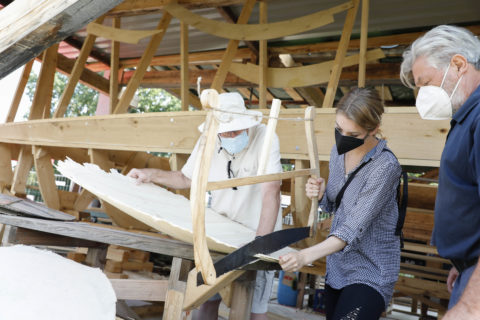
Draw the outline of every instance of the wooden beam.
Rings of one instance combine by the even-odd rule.
[[[104,94],[109,95],[109,81],[101,76],[90,70],[84,70],[80,77],[80,82],[89,87]],[[58,53],[57,60],[57,71],[58,71],[66,75],[70,75],[74,67],[75,59],[70,59]],[[40,55],[36,60],[43,61],[43,59]]]
[[[189,26],[182,21],[180,28],[180,42],[181,54],[181,107],[182,111],[188,111],[189,101],[189,93],[190,95],[189,86],[189,66],[188,59],[189,61],[188,43],[189,39],[188,38],[189,31],[188,30]]]
[[[331,72],[329,81],[322,107],[327,108],[332,107],[336,93],[337,88],[343,66],[344,61],[353,28],[354,23],[360,0],[353,0],[354,4],[354,7],[348,10],[337,51],[333,67]]]
[[[332,41],[330,42],[322,42],[314,44],[271,47],[269,52],[272,54],[303,54],[336,51],[340,41]],[[368,40],[368,48],[378,48],[382,46],[398,45],[403,46],[408,46],[419,37],[426,33],[424,32],[413,32],[409,33],[405,33],[385,36],[371,37]],[[360,39],[351,39],[348,46],[348,50],[358,50],[360,47]],[[480,35],[480,25],[474,25],[470,26],[464,26],[476,35]]]
[[[45,113],[45,108],[48,108],[50,111],[51,97],[50,93],[53,91],[53,86],[55,74],[57,59],[58,43],[49,48],[44,52],[41,70],[39,75],[31,108],[30,110],[29,119],[30,120],[43,118]]]
[[[199,137],[197,126],[204,121],[205,111],[195,112],[172,112],[141,114],[132,114],[58,119],[12,123],[0,125],[0,142],[7,143],[74,148],[78,147],[111,150],[172,152],[177,153],[190,153]],[[413,164],[431,166],[438,166],[440,155],[444,145],[444,140],[450,126],[448,121],[422,121],[414,107],[408,108],[394,107],[386,108],[382,128],[383,134],[389,141],[389,145],[403,164]],[[286,159],[306,159],[307,153],[303,126],[292,125],[291,121],[279,121],[277,132],[280,139],[282,157]],[[316,112],[315,130],[319,151],[320,160],[328,160],[333,141],[335,109],[329,108],[319,108]],[[282,118],[303,118],[303,110],[286,109],[281,113]],[[160,135],[169,139],[157,139]],[[411,139],[415,139],[416,143],[411,145]],[[261,110],[264,114],[268,114],[268,110]]]
[[[18,108],[20,103],[27,83],[29,78],[30,74],[34,61],[35,60],[31,60],[25,65],[23,70],[22,75],[17,86],[14,97],[10,106],[5,122],[13,122],[17,113]]]
[[[219,91],[223,88],[227,74],[233,59],[238,49],[239,40],[230,40],[224,53],[221,64],[216,73],[212,83],[211,88],[215,89]],[[246,0],[236,24],[244,24],[248,23],[249,18],[253,10],[256,0]]]
[[[167,290],[168,284],[168,280],[148,280],[126,279],[109,279],[115,292],[117,299],[122,300],[131,300],[154,301],[165,301]]]
[[[12,166],[11,162],[12,158],[11,146],[6,144],[1,143],[0,146],[0,183],[4,185],[11,185],[13,177]]]
[[[110,87],[110,100],[109,109],[110,109],[108,113],[111,114],[118,102],[119,86],[119,66],[120,44],[118,41],[112,40],[111,45],[111,59],[110,64],[111,66],[109,79]],[[121,28],[121,21],[119,17],[112,17],[112,24],[114,28]]]
[[[108,12],[108,15],[132,15],[145,14],[159,12],[163,10],[164,6],[168,4],[169,0],[144,0],[140,1],[136,0],[126,0]],[[233,5],[238,5],[243,3],[243,0],[179,0],[178,3],[187,8],[192,9],[218,7]]]
[[[25,64],[40,54],[44,50],[80,29],[87,23],[101,15],[121,2],[121,0],[107,0],[103,1],[87,0],[64,1],[60,0],[50,0],[32,3],[23,1],[15,1],[0,11],[1,30],[0,37],[0,78],[2,78],[20,66]]]
[[[98,242],[92,241],[76,238],[57,235],[50,233],[39,231],[18,227],[16,230],[14,238],[12,243],[18,244],[38,246],[51,246],[74,247],[97,247],[101,244]]]
[[[32,218],[14,216],[0,215],[0,223],[66,236],[122,246],[126,247],[160,254],[188,259],[193,259],[193,250],[192,245],[163,236],[157,233],[128,231],[121,228],[90,223],[78,222],[64,222]],[[224,256],[220,254],[212,252],[212,255],[218,258]]]
[[[267,97],[266,97],[268,85],[268,53],[267,40],[259,40],[259,75],[258,73],[259,80],[259,108],[266,109],[267,101]],[[260,24],[266,24],[268,17],[267,18],[268,10],[267,4],[264,0],[259,3],[259,20]]]
[[[150,64],[151,60],[164,36],[169,25],[172,17],[168,12],[164,12],[162,18],[158,24],[157,27],[158,30],[163,30],[162,32],[157,34],[152,37],[143,55],[141,60],[120,99],[113,113],[124,113],[126,112],[135,93],[138,88],[143,77],[147,69]]]
[[[195,108],[195,109],[202,110],[202,106],[200,100],[197,95],[193,94],[189,89],[188,93],[188,97],[189,105],[190,105]],[[172,89],[171,89],[166,90],[171,94],[179,99],[181,99],[181,88],[174,88]]]
[[[23,196],[26,192],[26,183],[31,169],[33,165],[33,161],[32,148],[30,145],[25,145],[21,147],[18,158],[18,161],[14,171],[13,179],[11,189],[11,193],[14,195],[18,194]]]
[[[92,34],[88,34],[85,40],[78,56],[73,67],[72,71],[70,75],[66,86],[60,98],[53,116],[54,118],[63,117],[66,111],[72,97],[77,84],[83,71],[85,67],[85,64],[89,56],[95,42],[97,36]],[[96,23],[103,23],[104,17],[100,17],[100,18],[96,20]]]
[[[297,88],[298,93],[299,93],[308,104],[312,106],[322,107],[324,99],[325,99],[325,95],[321,89],[317,87],[305,87],[301,88]]]
[[[38,183],[42,198],[46,206],[56,210],[60,210],[60,200],[58,190],[55,181],[55,177],[52,163],[51,158],[47,152],[40,147],[32,146],[32,152],[34,156],[34,160]]]
[[[365,71],[367,59],[366,58],[367,47],[368,33],[369,7],[369,0],[362,0],[361,21],[360,47],[359,58],[359,68],[358,87],[365,87]]]
[[[218,7],[217,9],[218,11],[226,21],[230,23],[234,23],[236,22],[238,18],[233,12],[230,7],[226,6],[222,7]],[[255,44],[255,42],[246,40],[248,41],[243,41],[257,58],[259,54],[259,50],[258,45]]]
[[[295,88],[283,88],[283,89],[294,101],[298,101],[302,102],[305,101],[305,98],[304,98],[297,92]],[[323,103],[323,98],[322,101]],[[315,104],[310,104],[313,105]]]
[[[234,40],[267,40],[285,37],[291,35],[298,34],[327,25],[334,21],[333,15],[352,8],[352,0],[337,6],[310,14],[297,18],[285,20],[278,22],[261,24],[247,24],[243,26],[212,20],[192,12],[175,2],[171,2],[164,8],[176,18],[185,22],[206,33],[227,39]]]
[[[225,50],[212,50],[214,51],[193,52],[189,53],[189,65],[215,64],[220,64],[222,60]],[[181,57],[178,53],[173,55],[166,55],[153,57],[150,63],[151,66],[176,66],[181,65]],[[239,48],[233,58],[233,61],[240,62],[244,60],[252,60],[252,52],[247,48]],[[141,58],[130,58],[128,59],[123,59],[119,62],[122,68],[132,68],[137,66]],[[105,71],[110,68],[103,63],[97,63],[95,62],[87,64],[87,68],[95,72]]]
[[[97,23],[90,23],[87,27],[87,32],[89,35],[93,35],[111,40],[117,42],[121,42],[131,44],[138,44],[140,40],[158,34],[164,30],[159,29],[153,30],[136,30],[122,29],[118,26],[109,27],[96,22]],[[118,17],[113,17],[113,20],[120,18]]]

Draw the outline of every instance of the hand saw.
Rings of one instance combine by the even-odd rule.
[[[260,254],[270,254],[296,242],[308,237],[310,233],[310,227],[301,227],[276,231],[266,235],[259,237],[236,250],[217,261],[214,265],[217,277],[232,270],[238,269],[258,259],[255,255]],[[200,271],[197,276],[197,285],[203,284],[203,280]]]

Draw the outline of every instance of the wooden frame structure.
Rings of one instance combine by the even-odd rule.
[[[315,210],[303,193],[304,177],[319,169],[325,174],[325,163],[329,158],[335,112],[331,107],[338,87],[344,83],[357,83],[361,86],[380,78],[392,81],[399,64],[391,64],[387,71],[377,63],[366,64],[385,57],[385,49],[367,50],[390,42],[408,44],[421,33],[370,38],[367,45],[368,0],[362,0],[362,27],[360,40],[349,40],[360,2],[356,0],[296,20],[296,29],[286,28],[291,21],[268,23],[266,2],[259,2],[260,9],[259,24],[247,24],[256,2],[232,0],[227,3],[243,4],[243,9],[235,24],[226,25],[228,32],[220,32],[217,24],[193,13],[189,9],[212,4],[218,1],[181,0],[170,4],[165,1],[145,1],[143,10],[134,1],[127,1],[107,13],[118,1],[106,1],[101,8],[75,15],[69,31],[61,29],[45,33],[47,22],[33,26],[29,34],[14,40],[11,48],[0,52],[0,57],[8,57],[8,67],[1,69],[6,73],[14,66],[26,64],[5,124],[0,125],[0,186],[2,192],[24,197],[30,168],[34,165],[38,173],[39,189],[47,205],[79,216],[94,197],[88,192],[60,192],[55,185],[51,161],[68,156],[79,162],[94,162],[104,168],[117,167],[124,173],[135,167],[151,167],[175,170],[181,168],[199,136],[196,127],[208,116],[206,111],[187,112],[189,104],[201,109],[200,101],[188,90],[196,85],[196,75],[204,77],[203,84],[219,91],[228,86],[241,88],[259,86],[258,101],[263,113],[267,115],[266,105],[273,97],[267,88],[284,88],[296,100],[323,107],[310,111],[317,121],[309,128],[318,144],[300,138],[305,128],[297,123],[279,123],[277,131],[281,141],[281,157],[295,164],[297,172],[265,177],[269,179],[284,179],[289,182],[293,203],[287,211],[292,213],[297,224],[310,224],[309,212]],[[403,165],[437,167],[449,125],[448,121],[424,122],[419,118],[415,108],[388,108],[383,120],[383,134]],[[177,90],[182,99],[182,112],[155,114],[125,114],[138,86],[151,86]],[[339,10],[348,11],[340,40],[320,44],[283,47],[267,47],[267,39],[304,31],[331,21]],[[110,96],[110,115],[78,118],[63,118],[78,81]],[[12,123],[35,57],[43,64],[30,114],[30,120],[22,123]],[[188,26],[229,39],[227,49],[200,53],[188,53]],[[327,61],[304,66],[294,65],[284,68],[273,67],[268,57],[281,53],[313,52],[337,51]],[[164,12],[155,30],[129,30],[121,28],[120,15],[130,9],[138,13],[141,9],[145,12]],[[57,45],[51,45],[95,18],[87,28],[87,35],[76,62],[59,54]],[[154,55],[161,42],[173,16],[181,18],[180,54],[160,57]],[[106,37],[113,43],[110,66],[103,62],[87,63],[97,37]],[[49,110],[55,70],[69,74],[68,84],[51,118]],[[119,42],[133,43],[149,37],[148,45],[141,58],[119,60]],[[147,230],[146,225],[132,219],[105,202],[104,210],[120,228]],[[243,60],[255,61],[251,50],[238,47],[240,40],[259,40],[258,63],[239,63]],[[249,179],[233,179],[227,183],[208,183],[202,187],[212,189],[261,181],[260,177]],[[416,295],[420,301],[425,291],[417,291],[409,279],[402,279],[401,288]],[[18,48],[40,39],[43,43],[34,50],[27,50],[12,61]],[[427,212],[408,211],[414,221],[423,223],[432,212],[429,208]],[[151,65],[181,65],[181,70],[161,71],[148,70]],[[188,68],[206,62],[220,65],[217,70],[193,70]],[[297,118],[304,116],[304,110],[282,110],[282,117]],[[78,0],[74,6],[65,9],[60,15],[67,15],[78,6],[92,1]],[[152,156],[150,151],[173,153],[169,160]],[[201,267],[212,281],[211,263]],[[244,271],[216,280],[227,283]],[[326,93],[309,86],[327,83]],[[420,193],[431,193],[430,186],[417,186]],[[94,72],[110,70],[109,80]],[[113,17],[111,26],[102,25],[106,16]],[[325,17],[313,26],[307,22],[320,16]],[[18,160],[15,172],[11,170],[10,160]],[[361,49],[357,55],[346,55],[350,49]],[[127,86],[122,96],[118,96],[119,86]],[[177,283],[168,285],[168,289],[179,291]],[[480,33],[479,26],[470,26],[473,32]],[[173,292],[169,299],[177,300],[180,296]],[[444,293],[435,285],[435,291],[444,298]],[[311,154],[317,155],[322,164],[312,159]],[[186,255],[175,252],[176,257],[186,259]],[[184,270],[186,262],[176,261]],[[49,23],[59,22],[53,15]],[[266,27],[268,32],[257,32]]]

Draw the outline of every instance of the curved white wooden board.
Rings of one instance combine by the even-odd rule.
[[[269,87],[276,88],[305,87],[328,82],[330,77],[330,72],[334,64],[334,60],[305,66],[286,68],[267,68],[267,82]],[[239,77],[250,82],[259,84],[259,66],[251,63],[244,64],[238,63],[232,63],[230,67],[229,71]],[[375,49],[367,52],[366,60],[369,61],[380,59],[386,57],[381,49]],[[356,54],[345,58],[343,67],[346,67],[358,64],[360,55]]]
[[[109,173],[102,170],[96,165],[87,163],[82,165],[70,159],[58,162],[57,169],[65,176],[97,196],[142,222],[161,232],[165,233],[176,239],[193,244],[192,221],[190,212],[190,201],[184,197],[173,193],[159,186],[152,184],[143,184],[137,185],[134,179],[123,175],[112,169]],[[206,207],[205,219],[208,249],[220,252],[229,253],[255,238],[255,230],[250,229],[221,215]],[[289,248],[285,248],[276,252],[270,256],[258,255],[262,260],[275,261],[280,255],[294,250]]]
[[[297,34],[321,27],[334,21],[333,15],[349,9],[353,6],[352,1],[302,17],[278,22],[262,24],[234,24],[210,20],[194,13],[187,9],[177,3],[173,2],[165,6],[165,10],[178,19],[206,33],[232,40],[266,40],[283,37],[294,34]]]

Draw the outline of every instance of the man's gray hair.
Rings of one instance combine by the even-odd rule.
[[[424,56],[430,65],[438,69],[442,70],[446,69],[451,59],[455,54],[459,54],[466,58],[468,62],[474,66],[477,70],[480,70],[480,41],[475,35],[465,28],[447,25],[441,25],[434,28],[413,42],[411,46],[403,52],[403,61],[401,65],[400,77],[403,84],[411,88],[415,88],[415,84],[412,78],[412,67],[417,58]]]

